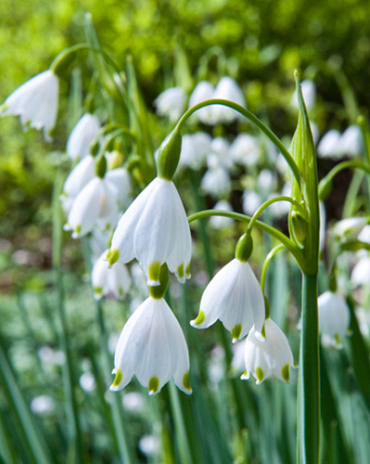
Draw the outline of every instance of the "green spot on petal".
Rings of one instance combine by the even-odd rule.
[[[75,229],[75,233],[78,234],[81,232],[81,225],[77,225]]]
[[[111,265],[111,266],[118,261],[120,255],[118,249],[115,249],[111,251],[109,257],[109,265]]]
[[[203,323],[205,319],[205,315],[203,311],[200,311],[196,319],[193,321],[194,325],[199,325]]]
[[[94,287],[94,292],[99,295],[102,293],[102,287]]]
[[[191,272],[190,274],[190,261],[186,267],[186,270],[185,271],[186,275],[190,276]]]
[[[183,386],[188,390],[191,391],[191,387],[190,380],[189,371],[187,371],[184,375],[182,381]]]
[[[148,269],[148,273],[149,281],[158,282],[160,277],[161,263],[158,261],[154,261],[149,265]]]
[[[111,250],[109,249],[106,254],[106,257],[108,260],[111,254]]]
[[[184,277],[184,265],[182,262],[177,268],[177,272],[178,276],[180,279]]]
[[[264,372],[261,367],[257,367],[256,372],[257,381],[261,383],[263,381],[264,377]]]
[[[159,386],[159,381],[158,377],[154,376],[150,378],[148,384],[149,394],[151,395],[155,395],[153,394],[157,393]]]
[[[120,369],[116,369],[115,372],[115,378],[113,382],[112,387],[118,387],[120,384],[122,380],[122,373]]]
[[[334,338],[336,345],[340,347],[341,345],[340,337],[339,333],[335,333],[334,336]]]
[[[287,382],[289,382],[290,378],[290,366],[291,365],[287,364],[282,368],[281,375],[282,373],[282,378]]]
[[[239,339],[242,329],[242,325],[240,324],[236,324],[231,331],[232,336],[235,341]]]
[[[265,324],[263,324],[263,326],[261,330],[261,334],[263,338],[266,338],[265,328]]]

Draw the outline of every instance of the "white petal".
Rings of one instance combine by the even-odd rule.
[[[141,215],[158,182],[157,177],[144,189],[132,203],[122,217],[112,238],[111,250],[119,250],[119,262],[126,263],[135,258],[134,247],[135,230]]]
[[[202,102],[213,98],[214,91],[214,87],[208,81],[202,81],[197,84],[190,97],[189,104],[189,108],[190,108]],[[212,112],[212,108],[210,105],[195,112],[194,117],[198,119],[205,124],[211,124],[211,125],[215,123],[215,119]]]
[[[77,123],[70,135],[68,139],[66,149],[67,153],[71,159],[83,158],[90,153],[90,145],[95,139],[100,129],[100,123],[99,119],[95,116],[89,113],[85,113]]]
[[[63,188],[63,192],[66,196],[75,197],[82,189],[87,183],[95,177],[95,160],[90,154],[80,161],[73,169],[70,173],[66,180]]]
[[[68,226],[74,231],[71,237],[76,238],[85,235],[93,229],[99,215],[100,209],[99,205],[101,198],[104,194],[104,188],[102,179],[98,178],[95,178],[88,183],[80,193],[75,200],[68,216]]]
[[[122,168],[118,168],[107,172],[105,176],[105,180],[115,191],[117,201],[120,208],[124,208],[127,207],[130,201],[130,194],[132,189],[131,180],[129,174],[126,169]]]
[[[116,298],[120,298],[125,297],[131,285],[131,279],[128,271],[126,266],[119,262],[115,262],[109,269],[107,276],[107,283],[108,289]]]

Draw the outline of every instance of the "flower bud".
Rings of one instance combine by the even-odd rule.
[[[170,133],[162,143],[158,150],[157,165],[158,177],[168,180],[172,180],[174,175],[180,158],[181,148],[181,142],[182,142],[180,133],[176,129]]]
[[[97,159],[95,166],[96,175],[101,178],[103,179],[107,170],[107,162],[104,154]]]
[[[253,249],[253,241],[250,233],[248,232],[247,232],[240,238],[237,244],[235,254],[235,258],[242,262],[247,262],[249,259],[252,253]]]

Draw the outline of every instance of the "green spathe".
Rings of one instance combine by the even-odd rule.
[[[157,165],[158,177],[168,180],[172,180],[176,170],[180,157],[182,140],[179,131],[175,128],[166,138],[162,143],[158,150]]]
[[[237,244],[235,254],[235,258],[242,262],[248,262],[253,250],[253,241],[250,233],[246,232],[239,240]]]

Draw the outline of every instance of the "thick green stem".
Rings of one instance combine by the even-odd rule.
[[[308,275],[302,272],[302,313],[301,318],[302,324],[300,357],[298,393],[299,402],[298,441],[298,462],[301,464],[319,464],[320,434],[320,399],[319,376],[319,348],[318,325],[317,284],[317,274],[312,274]]]

